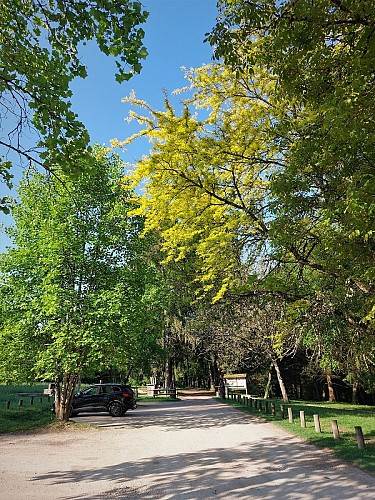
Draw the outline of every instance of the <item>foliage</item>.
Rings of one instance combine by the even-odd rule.
[[[238,296],[253,297],[266,296],[284,301],[286,314],[278,318],[279,328],[286,333],[295,331],[322,367],[348,370],[354,378],[363,374],[374,361],[373,341],[374,273],[374,213],[372,128],[354,117],[366,116],[372,122],[368,109],[362,111],[365,102],[371,102],[372,94],[368,86],[363,87],[363,97],[350,104],[350,111],[338,101],[343,82],[332,80],[331,94],[322,97],[319,86],[313,87],[313,74],[309,75],[309,64],[301,64],[312,87],[306,92],[299,92],[276,65],[266,49],[280,33],[271,25],[260,35],[247,38],[247,31],[236,26],[225,34],[229,37],[240,37],[239,50],[247,50],[245,59],[235,52],[236,44],[218,44],[218,54],[226,57],[227,65],[214,64],[186,72],[192,96],[183,100],[183,112],[179,116],[166,99],[164,111],[157,111],[132,95],[126,100],[145,113],[131,111],[129,119],[139,120],[141,131],[122,144],[146,134],[152,143],[152,150],[136,164],[130,176],[135,184],[145,186],[137,213],[146,216],[146,230],[161,231],[166,263],[182,261],[192,254],[196,260],[195,284],[199,281],[201,288],[197,298],[212,297],[217,302],[228,292]],[[345,29],[339,42],[327,44],[329,50],[341,51],[346,35]],[[268,2],[226,2],[246,9]],[[315,54],[317,66],[321,56],[318,43]],[[350,60],[339,59],[349,72]],[[248,20],[242,11],[238,19]]]
[[[88,132],[71,109],[71,92],[69,85],[75,77],[87,77],[87,72],[79,57],[79,46],[93,40],[104,54],[115,57],[117,68],[116,80],[122,82],[141,70],[141,61],[148,54],[142,43],[144,32],[139,26],[145,22],[148,14],[142,10],[141,2],[135,1],[112,2],[108,1],[56,1],[14,0],[13,2],[1,1],[0,42],[0,57],[2,64],[0,76],[0,113],[3,129],[0,145],[6,150],[16,152],[24,160],[42,165],[52,171],[58,163],[68,172],[79,172],[91,157],[85,151],[89,141]],[[9,184],[11,164],[4,153],[0,165],[0,177]],[[27,137],[32,128],[40,137],[37,145],[30,147]]]
[[[104,149],[97,149],[94,157],[95,167],[93,172],[80,177],[74,182],[68,179],[62,185],[52,177],[36,173],[30,178],[25,176],[19,190],[20,201],[12,210],[17,226],[9,231],[15,245],[1,256],[1,371],[0,376],[2,381],[26,381],[38,379],[63,381],[63,387],[69,387],[65,402],[68,408],[79,375],[85,370],[98,371],[114,368],[126,375],[137,365],[144,366],[152,358],[155,344],[159,334],[153,303],[148,290],[152,283],[152,268],[144,268],[142,254],[146,240],[140,241],[138,237],[143,223],[138,217],[128,217],[129,205],[126,192],[121,186],[122,164],[116,156],[107,154]],[[154,321],[148,318],[154,314]]]
[[[362,290],[366,304],[361,317],[365,321],[373,321],[374,237],[374,125],[371,110],[374,104],[373,84],[375,11],[373,3],[352,0],[311,2],[307,0],[277,2],[273,0],[247,2],[240,0],[219,1],[221,16],[208,38],[216,47],[216,57],[223,57],[227,64],[239,72],[256,71],[259,64],[277,80],[275,100],[279,103],[288,100],[296,106],[296,110],[279,124],[279,135],[288,141],[287,159],[283,169],[274,176],[272,190],[276,198],[275,205],[278,215],[274,230],[277,235],[280,252],[284,252],[287,241],[293,240],[294,248],[293,256],[303,265],[312,265],[335,278],[345,277],[347,293],[353,293],[352,288]]]

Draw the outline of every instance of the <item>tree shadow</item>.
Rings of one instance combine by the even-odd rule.
[[[251,498],[272,499],[323,499],[358,500],[374,498],[375,477],[358,470],[349,474],[350,470],[338,461],[306,444],[293,442],[292,447],[290,437],[282,437],[273,443],[268,439],[260,439],[253,443],[242,443],[234,449],[226,448],[208,449],[200,452],[171,454],[164,456],[156,456],[99,468],[89,468],[77,471],[54,471],[44,475],[34,476],[33,481],[47,481],[54,484],[65,484],[70,483],[73,491],[75,484],[82,482],[97,482],[104,481],[112,485],[112,489],[97,495],[84,495],[63,497],[63,500],[97,500],[110,498],[137,499],[141,498],[151,500],[159,498],[178,499],[208,499],[212,498],[235,499]]]
[[[108,427],[141,429],[146,427],[155,426],[161,427],[166,431],[175,431],[179,429],[221,427],[234,424],[247,425],[262,424],[264,421],[258,417],[248,414],[245,420],[244,414],[224,404],[212,399],[192,399],[178,402],[141,403],[135,411],[130,410],[122,417],[118,418],[114,418],[102,413],[85,413],[73,418],[75,422],[92,424],[102,428]]]

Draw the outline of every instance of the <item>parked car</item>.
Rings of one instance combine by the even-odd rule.
[[[81,390],[74,395],[71,413],[71,417],[81,412],[92,412],[107,411],[111,416],[118,417],[123,415],[130,409],[136,409],[136,403],[134,393],[130,386],[121,384],[111,383],[107,383],[105,384],[94,384]],[[52,410],[54,413],[55,407],[53,404]]]

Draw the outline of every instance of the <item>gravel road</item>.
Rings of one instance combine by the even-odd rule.
[[[341,463],[333,458],[329,452],[318,450],[275,426],[222,404],[206,396],[191,396],[179,402],[142,404],[135,410],[118,419],[102,414],[75,417],[74,421],[95,423],[98,428],[20,435],[5,435],[0,437],[0,500],[37,500],[164,499],[296,499],[300,500],[317,499],[362,500],[375,498],[375,477]]]

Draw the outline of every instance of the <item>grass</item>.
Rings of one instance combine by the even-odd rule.
[[[297,435],[318,447],[331,449],[339,458],[357,466],[369,472],[375,473],[375,406],[364,406],[336,403],[295,401],[287,403],[277,400],[269,400],[269,408],[271,402],[275,403],[276,409],[275,416],[255,408],[251,408],[231,399],[224,399],[225,402],[245,412],[256,414]],[[365,441],[365,450],[358,449],[355,437],[355,426],[361,426]],[[332,420],[337,420],[340,436],[340,440],[334,440],[332,432]],[[321,426],[321,432],[315,432],[313,414],[318,414]],[[300,411],[305,411],[306,428],[301,428]],[[293,423],[289,423],[287,408],[292,407],[293,415]],[[280,404],[284,406],[286,416],[281,420],[280,411]]]
[[[0,433],[8,433],[24,431],[41,428],[44,428],[53,422],[54,418],[50,411],[51,403],[46,396],[42,396],[43,393],[43,389],[47,388],[47,384],[38,384],[31,386],[27,385],[13,386],[8,386],[0,385]],[[31,405],[31,397],[27,394],[36,394]],[[23,405],[19,406],[19,399],[23,399]],[[10,403],[9,410],[7,407],[8,400]],[[39,401],[42,397],[42,402]]]

